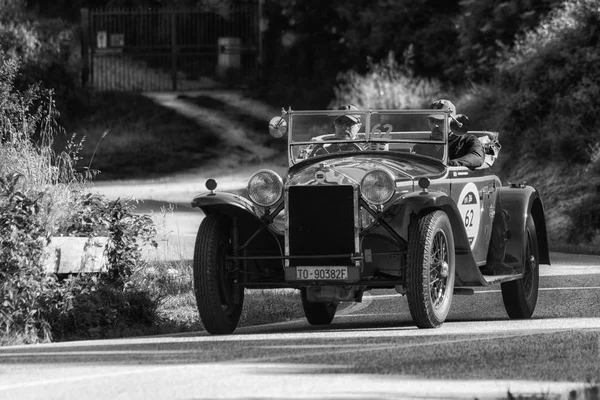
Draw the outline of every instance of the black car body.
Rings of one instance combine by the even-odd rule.
[[[427,328],[440,326],[447,316],[454,294],[469,294],[477,287],[500,284],[507,312],[511,318],[529,318],[536,306],[540,264],[549,264],[544,208],[539,194],[533,187],[521,184],[503,186],[491,167],[499,151],[498,134],[493,132],[468,132],[480,138],[486,149],[486,164],[475,169],[448,166],[448,135],[452,121],[449,110],[359,110],[353,113],[362,120],[362,130],[355,139],[339,139],[332,135],[332,120],[345,113],[340,111],[294,111],[290,109],[271,121],[270,130],[274,137],[288,135],[289,170],[284,178],[269,170],[257,171],[249,181],[246,195],[217,192],[214,180],[207,182],[208,193],[197,196],[191,204],[207,214],[198,231],[194,259],[194,286],[201,318],[208,333],[233,333],[239,321],[245,289],[300,288],[304,311],[310,324],[327,324],[332,322],[339,302],[360,302],[365,291],[375,288],[392,288],[407,297],[411,314],[417,326]],[[497,274],[489,263],[489,253],[494,240],[495,218],[507,219],[506,248],[502,262],[512,272]],[[434,139],[422,122],[434,113],[444,118],[443,137]],[[325,148],[326,152],[316,152],[315,148]]]

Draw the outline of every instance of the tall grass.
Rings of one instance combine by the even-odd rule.
[[[442,84],[438,81],[414,76],[410,71],[397,63],[393,53],[390,53],[386,59],[378,63],[370,63],[368,72],[364,75],[352,70],[339,74],[338,79],[338,85],[334,88],[335,98],[329,108],[335,108],[342,104],[352,104],[359,108],[392,109],[426,108],[433,101],[442,95]]]
[[[64,132],[55,120],[58,115],[51,92],[41,90],[36,84],[21,92],[14,89],[19,69],[19,65],[17,61],[2,57],[3,61],[0,67],[0,96],[3,100],[0,110],[0,130],[2,142],[0,146],[0,176],[17,174],[23,177],[19,182],[19,189],[28,194],[44,193],[41,203],[41,214],[47,230],[53,233],[58,225],[58,221],[64,220],[72,210],[73,201],[85,188],[88,175],[78,173],[74,167],[77,155],[78,145],[70,140],[65,150],[57,154],[52,148],[54,138]]]

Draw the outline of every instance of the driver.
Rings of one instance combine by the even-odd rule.
[[[335,118],[333,123],[335,131],[334,135],[323,140],[352,140],[357,139],[357,135],[362,126],[360,115],[345,114]],[[316,146],[309,157],[337,152],[358,151],[363,149],[358,143],[333,143]],[[341,106],[338,110],[357,111],[358,109],[354,106],[349,104]]]
[[[335,133],[334,137],[337,139],[347,139],[349,140],[356,139],[358,132],[362,126],[360,116],[356,115],[341,115],[334,119],[334,123]],[[358,110],[355,106],[351,105],[344,105],[337,110]]]

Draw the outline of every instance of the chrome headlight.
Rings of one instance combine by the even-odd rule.
[[[375,205],[382,205],[389,201],[395,193],[395,181],[392,175],[387,171],[380,169],[376,169],[366,174],[363,178],[360,185],[361,194],[365,199],[368,202]]]
[[[273,171],[265,169],[257,172],[250,178],[247,188],[249,198],[255,203],[260,206],[266,207],[274,205],[281,198],[283,191],[283,180],[278,174]]]

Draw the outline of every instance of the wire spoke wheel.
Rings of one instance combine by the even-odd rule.
[[[526,225],[523,260],[523,277],[519,280],[507,282],[501,284],[502,297],[507,313],[511,319],[523,319],[530,318],[534,311],[537,303],[539,283],[539,257],[536,226],[530,214]]]
[[[446,293],[448,277],[448,263],[449,259],[447,245],[447,238],[443,231],[438,231],[435,235],[433,242],[431,261],[430,277],[429,281],[430,287],[430,293],[433,305],[435,308],[439,308],[443,303]]]
[[[407,296],[411,315],[417,326],[421,328],[432,328],[439,327],[445,320],[450,309],[453,295],[455,276],[454,241],[451,226],[447,215],[441,211],[436,211],[420,217],[412,223],[409,229],[409,244],[407,274]]]

